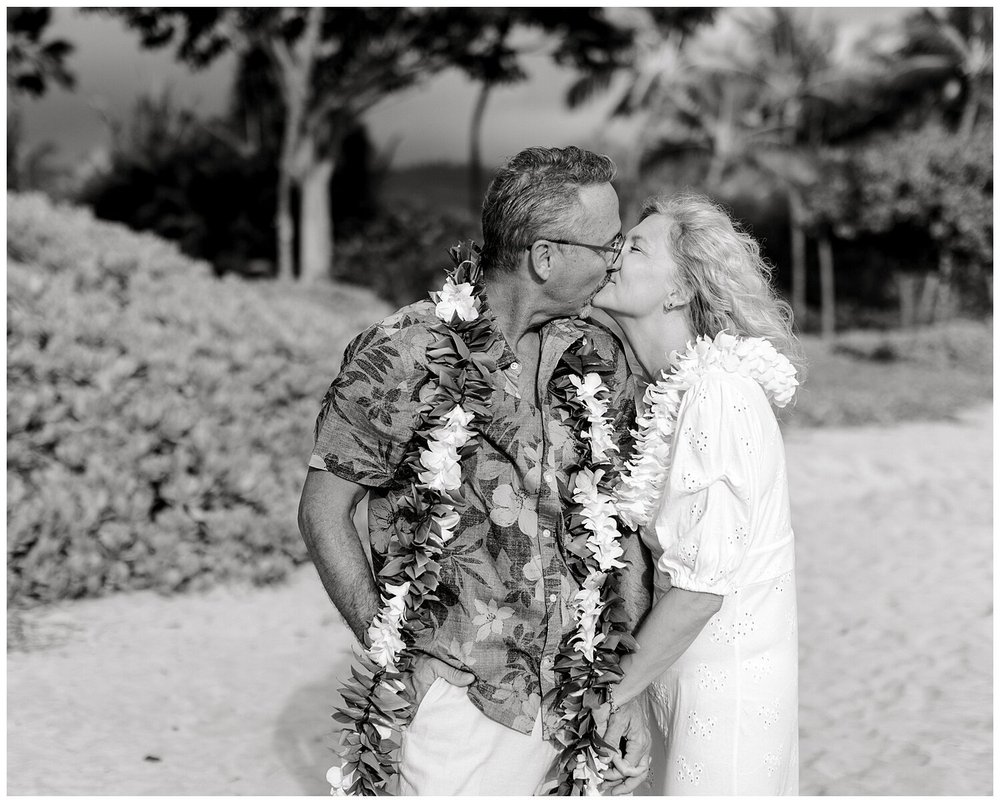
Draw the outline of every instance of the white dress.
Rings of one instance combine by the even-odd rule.
[[[723,605],[683,655],[650,688],[650,702],[666,747],[666,778],[654,780],[654,794],[798,795],[798,660],[793,538],[781,434],[759,374],[734,359],[699,359],[677,409],[667,480],[655,517],[641,532],[656,561],[654,580],[657,599],[671,587],[723,595]]]

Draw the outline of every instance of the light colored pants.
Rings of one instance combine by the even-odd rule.
[[[541,714],[537,717],[532,734],[524,734],[488,719],[468,698],[466,690],[438,677],[421,701],[409,727],[403,732],[398,795],[533,795],[540,789],[559,754],[552,744],[542,739]]]

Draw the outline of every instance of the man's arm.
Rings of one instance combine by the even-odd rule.
[[[329,596],[360,642],[366,644],[365,634],[382,604],[358,533],[353,521],[354,511],[367,492],[367,488],[320,469],[310,468],[304,486],[299,506],[298,523],[310,555]],[[438,658],[421,654],[416,656],[407,680],[412,686],[412,699],[415,707],[438,676],[457,686],[469,686],[475,679],[474,675],[451,666]]]
[[[374,578],[353,519],[355,510],[368,491],[366,487],[346,480],[328,471],[310,468],[304,484],[298,511],[298,524],[309,553],[330,598],[360,642],[365,644],[365,634],[381,604]]]

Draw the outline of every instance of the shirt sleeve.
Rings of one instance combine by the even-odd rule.
[[[375,488],[391,486],[418,424],[421,387],[426,383],[427,373],[415,360],[416,351],[424,352],[419,343],[413,344],[413,332],[389,330],[377,324],[360,333],[347,347],[340,373],[330,386],[323,400],[314,431],[315,442],[309,463],[311,467],[327,470],[355,483]]]
[[[654,526],[657,538],[664,551],[658,561],[657,570],[670,576],[672,587],[724,595],[736,590],[736,574],[746,554],[750,539],[751,486],[754,453],[758,452],[761,436],[737,377],[724,374],[703,377],[684,394],[678,416],[670,473],[662,503]]]

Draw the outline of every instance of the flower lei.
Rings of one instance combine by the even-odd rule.
[[[572,475],[571,487],[560,487],[568,533],[566,562],[581,588],[574,597],[575,628],[564,635],[555,664],[556,677],[555,700],[564,726],[558,737],[562,747],[558,760],[558,785],[551,793],[562,795],[594,795],[610,762],[612,747],[598,735],[594,713],[607,701],[610,687],[621,678],[620,657],[636,648],[619,592],[623,551],[613,491],[618,477],[612,453],[618,451],[611,438],[611,424],[607,417],[609,392],[601,377],[611,370],[583,339],[565,354],[554,372],[551,388],[570,421],[577,439],[585,445],[583,458]]]
[[[413,717],[404,679],[413,663],[409,648],[425,625],[420,612],[421,603],[434,599],[440,567],[436,560],[459,522],[462,493],[461,459],[477,449],[471,423],[488,419],[492,388],[488,377],[497,367],[487,355],[496,333],[480,314],[485,300],[477,246],[469,242],[451,250],[456,265],[441,291],[431,294],[440,323],[432,329],[440,337],[427,351],[429,370],[438,377],[434,398],[420,409],[421,421],[404,462],[411,474],[411,491],[401,506],[415,526],[413,535],[390,539],[386,562],[379,574],[383,604],[368,631],[368,643],[342,692],[345,702],[333,717],[346,726],[341,732],[340,763],[327,773],[333,795],[374,794],[384,791],[397,762],[393,755],[400,744],[391,737]],[[554,373],[551,387],[585,453],[569,487],[561,487],[569,536],[567,564],[581,586],[573,601],[576,627],[564,637],[554,666],[558,681],[555,692],[564,725],[559,763],[559,794],[594,793],[610,763],[611,747],[598,736],[593,713],[607,701],[609,686],[621,678],[620,657],[635,648],[619,593],[623,555],[612,490],[617,479],[612,453],[616,451],[607,414],[609,392],[601,377],[611,370],[583,339],[567,351]]]
[[[779,408],[785,406],[791,401],[798,383],[794,366],[764,338],[739,338],[721,331],[714,339],[701,335],[682,352],[675,352],[671,355],[672,369],[664,369],[659,380],[648,385],[643,400],[646,411],[637,421],[635,450],[616,493],[617,508],[621,521],[630,527],[637,528],[647,524],[658,509],[667,481],[673,437],[683,394],[708,372],[720,369],[752,378],[762,386],[770,402]]]
[[[412,717],[412,702],[405,683],[414,657],[410,648],[425,626],[423,603],[435,600],[441,565],[436,561],[460,521],[459,510],[464,507],[461,461],[476,451],[476,434],[471,424],[488,420],[492,386],[490,378],[497,365],[487,354],[496,336],[488,320],[480,314],[485,300],[477,246],[469,241],[450,250],[455,263],[442,290],[431,295],[439,321],[430,330],[438,337],[427,350],[428,368],[433,376],[434,396],[419,409],[420,421],[402,464],[410,479],[410,491],[401,502],[402,514],[413,528],[402,527],[390,540],[385,563],[377,577],[383,603],[367,632],[368,641],[341,692],[345,703],[332,717],[345,726],[341,732],[339,754],[341,762],[326,774],[334,795],[379,795],[396,770],[398,742],[393,737]]]

